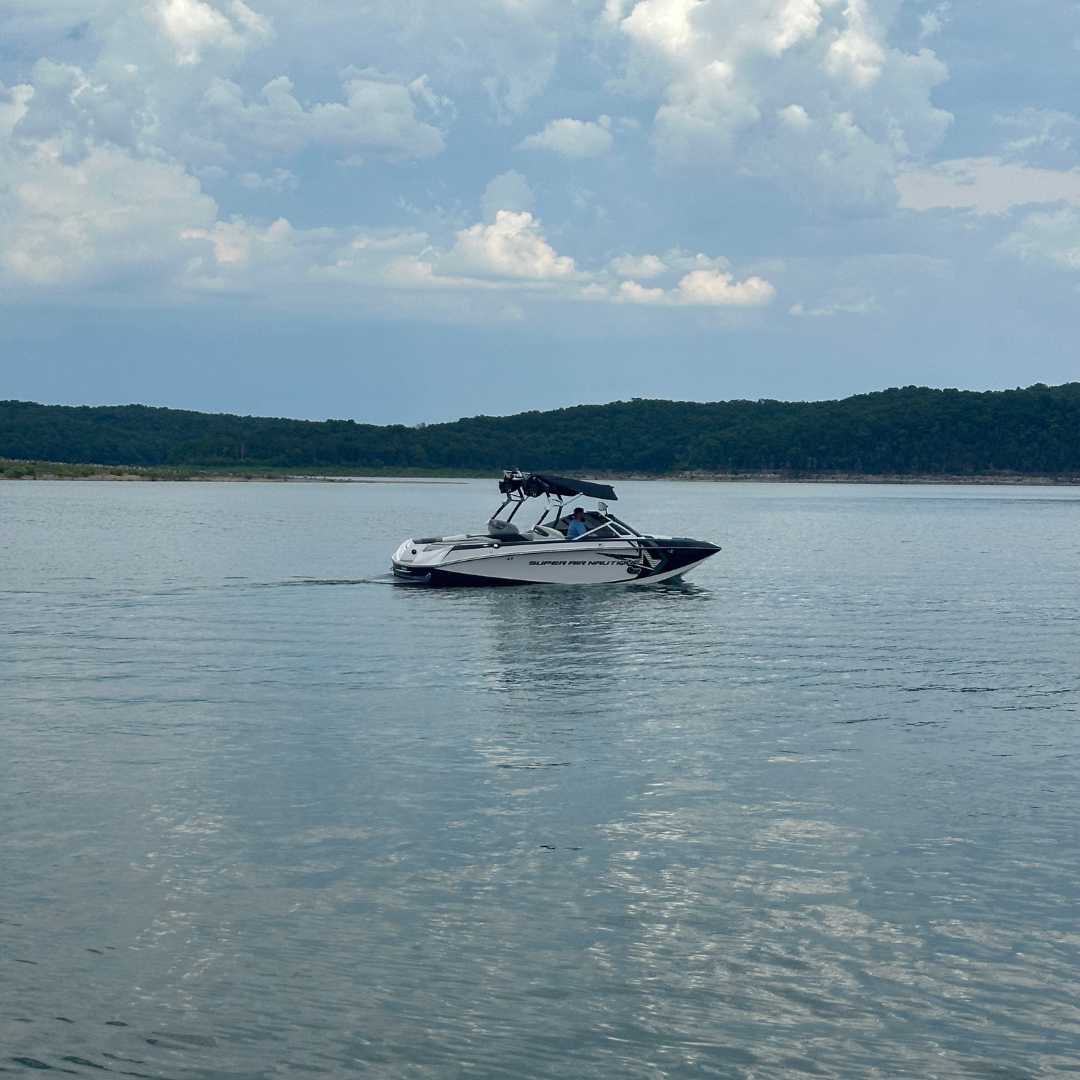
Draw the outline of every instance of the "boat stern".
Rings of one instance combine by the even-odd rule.
[[[392,557],[392,568],[394,576],[402,580],[427,581],[433,568],[439,565],[452,545],[442,542],[439,538],[407,539],[396,549]]]

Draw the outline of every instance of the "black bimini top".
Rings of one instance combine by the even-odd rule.
[[[572,497],[578,495],[605,501],[617,501],[617,496],[610,485],[546,474],[524,473],[514,470],[504,472],[504,479],[499,483],[500,493],[507,494],[520,490],[527,497],[531,498],[543,495],[554,495],[564,497]]]

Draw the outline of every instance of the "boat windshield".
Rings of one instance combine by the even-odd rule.
[[[609,515],[596,511],[585,510],[586,533],[581,535],[597,539],[609,539],[637,535]],[[562,516],[560,507],[560,516],[550,523],[549,527],[557,530],[565,536],[569,526],[570,516]]]

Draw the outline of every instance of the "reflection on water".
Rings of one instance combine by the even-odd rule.
[[[388,553],[410,532],[448,532],[489,509],[488,484],[416,491],[385,485],[33,485],[5,485],[0,731],[0,1069],[177,1077],[329,1075],[525,1077],[1045,1076],[1080,1069],[1076,874],[1078,706],[1075,493],[734,485],[627,485],[619,492],[645,526],[676,520],[725,549],[683,584],[639,589],[387,589]]]
[[[538,693],[565,698],[612,691],[641,665],[662,659],[674,633],[685,637],[688,643],[702,628],[693,621],[693,603],[708,600],[709,590],[693,584],[661,585],[645,588],[522,587],[468,591],[475,594],[462,600],[470,608],[465,618],[474,625],[482,622],[490,637],[490,687],[516,693]]]

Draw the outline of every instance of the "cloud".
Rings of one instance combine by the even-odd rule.
[[[99,124],[106,87],[90,78],[79,66],[55,63],[41,58],[32,68],[32,84],[17,88],[21,98],[8,109],[13,122],[12,134],[17,141],[47,139],[55,139],[69,160],[83,153]],[[131,141],[119,132],[110,132],[121,143]]]
[[[610,21],[618,21],[622,31],[635,41],[673,57],[690,44],[696,33],[690,23],[691,14],[698,6],[698,0],[642,0],[631,5],[631,12],[624,18],[625,3],[609,4],[606,10]]]
[[[948,71],[935,54],[914,44],[918,14],[897,25],[890,0],[630,0],[578,5],[559,0],[418,0],[410,6],[370,0],[361,27],[337,5],[225,0],[61,0],[38,14],[29,0],[13,1],[43,34],[13,64],[25,85],[0,93],[3,271],[6,284],[100,296],[117,281],[153,300],[206,293],[288,305],[304,295],[345,311],[408,294],[417,312],[498,292],[531,313],[532,299],[631,303],[689,317],[696,308],[756,306],[783,324],[794,299],[803,315],[853,315],[871,294],[896,303],[885,277],[848,294],[766,268],[753,249],[758,222],[776,256],[810,217],[839,260],[864,226],[844,224],[853,214],[889,214],[903,193],[904,205],[949,205],[994,214],[1037,196],[1075,205],[1078,122],[1066,111],[1020,108],[979,129],[997,158],[925,167],[951,118],[930,100]],[[1024,259],[1068,267],[1076,243],[1052,240],[1052,225],[1031,217],[1004,248]],[[872,232],[893,250],[915,242],[941,255],[951,243],[928,216],[918,223],[917,239],[886,230],[912,228],[911,214]],[[571,184],[544,176],[558,161],[512,154],[514,146],[545,150],[576,161],[606,160]],[[676,240],[714,250],[736,234],[743,260],[737,273],[724,259],[670,247]],[[295,225],[261,220],[273,192],[286,193]],[[312,182],[334,160],[368,165],[362,173],[330,168],[324,185]],[[971,239],[1008,231],[995,223],[981,232],[969,221]],[[445,92],[466,112],[455,140],[456,114]],[[499,126],[531,105],[530,119]],[[773,283],[790,296],[778,309]]]
[[[299,179],[289,170],[278,168],[272,176],[264,178],[255,172],[248,172],[241,174],[239,178],[242,185],[249,190],[267,190],[278,193],[287,187],[294,190],[299,187]]]
[[[614,300],[639,304],[656,304],[680,306],[694,305],[698,306],[753,307],[769,303],[775,295],[775,286],[756,275],[741,282],[735,282],[732,274],[711,270],[693,270],[682,278],[674,289],[647,288],[632,280],[622,282]]]
[[[568,118],[554,120],[548,123],[540,133],[528,136],[518,146],[518,150],[550,150],[570,159],[591,157],[606,152],[614,144],[609,129],[611,122],[609,117],[601,116],[598,123],[586,122]]]
[[[217,49],[241,53],[251,46],[266,44],[275,37],[271,19],[255,12],[240,0],[231,0],[229,6],[234,22],[217,9],[199,0],[159,0],[152,9],[163,34],[175,47],[175,61],[180,66],[197,65],[206,51]]]
[[[751,277],[742,282],[733,282],[733,274],[710,270],[695,270],[685,276],[678,284],[678,290],[687,304],[695,304],[730,306],[755,306],[767,303],[775,296],[775,288],[768,282],[759,277]]]
[[[793,104],[777,110],[777,115],[785,126],[797,132],[808,130],[813,124],[805,108],[801,105]]]
[[[657,256],[649,254],[638,257],[627,254],[609,261],[609,265],[615,273],[624,278],[639,278],[648,279],[670,271],[668,265]]]
[[[688,251],[674,247],[663,256],[664,263],[673,270],[693,271],[704,270],[727,270],[731,268],[728,260],[723,257],[710,257],[702,253],[692,254]]]
[[[33,98],[35,91],[34,86],[27,84],[20,84],[8,89],[0,83],[0,135],[10,138],[14,128],[25,116],[29,108],[28,103]]]
[[[628,254],[611,260],[608,265],[618,276],[626,278],[651,278],[666,273],[681,271],[718,270],[730,270],[730,263],[723,257],[711,258],[702,253],[692,254],[679,248],[672,248],[662,258],[649,254],[639,257]]]
[[[834,303],[815,308],[806,308],[802,302],[798,302],[789,309],[789,314],[796,316],[819,317],[831,317],[841,314],[868,314],[880,312],[880,306],[875,297],[852,303]]]
[[[0,228],[3,275],[12,286],[45,285],[86,286],[96,291],[125,281],[135,283],[134,275],[178,265],[184,255],[180,235],[184,227],[210,227],[216,215],[216,203],[201,192],[199,183],[176,164],[134,157],[126,148],[96,146],[75,162],[65,162],[56,144],[45,143],[18,157],[7,155],[0,166],[0,188],[7,188],[6,209]],[[137,283],[140,290],[148,287],[145,279]]]
[[[654,121],[654,143],[662,162],[692,167],[714,162],[718,156],[730,151],[740,130],[756,124],[761,115],[747,88],[737,79],[735,67],[727,61],[715,59],[671,85],[666,93],[667,103],[658,108]]]
[[[1080,213],[1071,206],[1056,212],[1036,212],[1028,215],[1018,229],[1005,238],[1000,245],[1000,250],[1013,255],[1026,262],[1037,263],[1048,263],[1070,270],[1080,270]]]
[[[220,294],[247,294],[261,302],[352,309],[361,304],[377,311],[380,304],[410,317],[422,317],[448,301],[466,308],[473,298],[508,289],[555,291],[555,296],[570,296],[564,287],[587,279],[568,257],[558,255],[539,232],[539,223],[527,213],[514,215],[502,210],[494,226],[479,225],[460,231],[449,251],[434,245],[426,233],[388,229],[296,229],[283,217],[265,229],[241,217],[183,231],[182,238],[193,245],[176,285],[183,290]],[[428,294],[424,303],[418,305],[417,294]]]
[[[725,261],[673,248],[664,255],[625,256],[595,275],[581,270],[572,256],[558,252],[528,208],[535,196],[525,176],[511,169],[489,181],[481,201],[489,220],[456,230],[448,245],[414,230],[343,227],[296,228],[284,217],[266,226],[237,213],[226,220],[194,176],[147,139],[154,130],[138,110],[128,111],[127,146],[100,140],[101,120],[113,105],[107,83],[75,66],[44,62],[35,69],[36,84],[0,90],[0,187],[9,193],[0,231],[0,278],[9,296],[35,290],[70,295],[80,290],[118,289],[160,303],[232,298],[265,305],[401,311],[403,315],[473,310],[485,294],[510,291],[562,300],[658,302],[668,306],[748,306],[769,300],[773,287],[758,277],[735,283]],[[346,81],[348,104],[301,106],[287,78],[268,83],[259,103],[245,105],[237,85],[210,72],[199,115],[232,152],[295,153],[303,144],[362,146],[365,153],[431,149],[434,145],[416,118],[418,87],[364,73]],[[298,185],[294,171],[280,166],[267,171],[238,170],[239,188],[251,191],[281,191]],[[610,270],[626,275],[681,275],[672,288],[649,290],[631,280],[616,290]],[[226,174],[220,165],[204,165],[202,175],[218,180]],[[443,231],[453,218],[434,216],[433,221]]]
[[[212,137],[235,149],[271,154],[292,155],[309,145],[323,145],[385,158],[425,157],[440,153],[446,146],[438,129],[417,119],[414,96],[426,89],[421,79],[408,86],[368,72],[344,82],[346,103],[317,104],[306,110],[292,93],[294,83],[283,75],[266,84],[260,94],[266,104],[245,104],[240,86],[225,79],[215,79],[203,96],[200,112]]]
[[[384,297],[403,292],[466,296],[514,289],[557,299],[643,304],[670,307],[757,307],[768,303],[776,293],[772,285],[756,275],[738,283],[731,274],[712,269],[696,269],[684,274],[672,289],[648,288],[631,279],[612,289],[610,279],[580,271],[571,257],[559,254],[542,234],[540,222],[527,212],[499,211],[494,224],[477,224],[458,232],[449,250],[432,244],[425,233],[363,230],[349,242],[346,230],[296,230],[283,218],[265,230],[239,218],[184,232],[185,239],[209,244],[213,259],[189,263],[188,287],[217,292],[262,291],[266,296],[287,289],[289,302],[297,303],[316,282],[320,291],[312,301],[323,305],[357,300],[356,287],[376,288]],[[414,303],[411,312],[415,316],[425,310]],[[654,255],[641,260],[651,267]]]
[[[907,209],[968,208],[979,214],[1005,214],[1018,205],[1064,201],[1080,207],[1080,168],[1064,171],[1032,168],[1022,164],[1005,162],[996,157],[951,159],[926,168],[908,168],[895,181],[901,195],[900,206]]]
[[[531,210],[536,194],[529,185],[526,177],[512,169],[493,178],[487,185],[480,201],[481,211],[484,221],[490,224],[495,222],[498,210],[505,210],[517,212]]]
[[[479,111],[489,104],[499,122],[507,122],[522,114],[550,84],[565,46],[590,39],[591,6],[562,0],[444,0],[366,0],[360,20],[350,5],[328,4],[281,5],[277,18],[285,35],[286,10],[296,31],[295,53],[303,54],[309,70],[325,69],[330,53],[336,58],[331,63],[357,62],[357,55],[385,70],[416,73],[429,72],[436,84],[460,90]]]
[[[829,44],[824,63],[825,71],[838,80],[846,80],[859,90],[864,90],[872,86],[881,75],[886,61],[886,51],[879,40],[882,36],[880,29],[873,25],[869,5],[865,0],[850,0],[844,11],[847,27]]]
[[[507,278],[540,282],[566,280],[582,277],[570,256],[559,256],[539,232],[540,224],[530,213],[498,210],[494,224],[478,224],[458,232],[455,245],[438,263],[438,272],[485,278]]]
[[[844,5],[804,0],[644,0],[630,6],[612,1],[602,22],[626,43],[626,56],[621,75],[609,81],[609,89],[640,98],[659,98],[651,134],[659,169],[670,178],[740,173],[771,180],[798,202],[823,208],[879,212],[896,201],[893,179],[902,163],[921,157],[939,143],[953,118],[930,103],[931,89],[947,77],[945,65],[927,48],[909,54],[888,46],[886,30],[894,15],[888,0],[850,0]]]
[[[920,28],[920,40],[925,40],[940,33],[950,16],[951,4],[946,0],[931,11],[919,16]]]
[[[1066,169],[1080,163],[1080,119],[1070,113],[1048,109],[1037,109],[1029,107],[1010,114],[993,114],[992,119],[994,124],[1012,136],[1004,144],[1003,157],[1041,168]]]
[[[634,280],[621,282],[617,300],[639,304],[663,304],[671,302],[667,293],[661,288],[646,288]]]
[[[778,57],[801,41],[811,39],[815,36],[822,22],[821,8],[815,0],[788,0],[778,12],[766,21],[766,51],[770,54]]]

